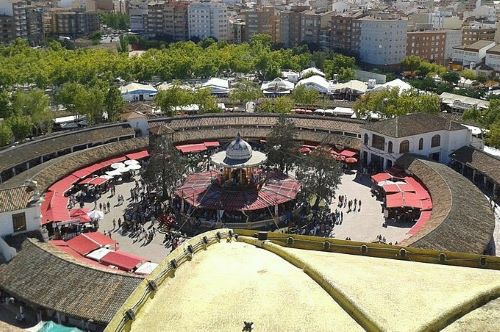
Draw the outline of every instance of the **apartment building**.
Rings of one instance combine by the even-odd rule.
[[[500,72],[500,45],[497,45],[493,47],[487,50],[486,49],[485,65],[491,67],[496,73]]]
[[[309,9],[309,6],[292,6],[290,10],[280,11],[280,20],[279,29],[280,37],[279,42],[285,47],[295,47],[301,43],[302,19],[301,13]]]
[[[15,24],[14,19],[12,16],[4,15],[0,15],[0,43],[8,43],[15,39]]]
[[[245,23],[245,29],[243,39],[245,42],[251,39],[253,35],[258,34],[267,34],[271,36],[273,42],[277,42],[279,39],[279,20],[278,11],[272,6],[266,6],[262,7],[259,7],[255,9],[242,11],[241,15],[244,23]]]
[[[361,23],[359,19],[366,15],[361,10],[356,12],[351,12],[340,15],[334,14],[331,18],[330,47],[332,50],[346,54],[358,54],[361,31]]]
[[[481,40],[473,44],[455,47],[453,49],[453,56],[452,58],[453,62],[457,63],[463,66],[468,66],[474,68],[479,64],[485,59],[487,50],[492,49],[495,45],[495,41],[487,41]]]
[[[309,10],[301,13],[301,34],[300,41],[308,44],[317,45],[319,48],[320,42],[321,18],[321,14]]]
[[[154,36],[162,36],[174,41],[188,40],[188,10],[189,2],[185,1],[163,1],[161,2],[153,2],[148,4],[148,14],[146,18],[146,25],[145,30],[147,34]]]
[[[462,45],[462,32],[461,28],[456,30],[444,30],[446,35],[445,40],[445,59],[448,60],[452,58],[453,52],[453,47],[454,47]]]
[[[131,31],[139,33],[144,33],[146,30],[148,11],[148,0],[129,0],[128,5],[128,12],[130,19],[130,27]]]
[[[364,17],[359,19],[360,25],[359,57],[362,62],[374,65],[389,66],[400,64],[403,59],[406,55],[407,39],[407,19],[379,19],[375,17]]]
[[[415,55],[429,61],[441,64],[445,64],[446,33],[443,31],[437,30],[435,31],[422,31],[408,32],[407,36],[406,55]]]
[[[231,20],[229,21],[230,29],[230,41],[234,42],[235,43],[241,43],[245,41],[246,31],[246,24],[243,20],[239,19],[235,19],[237,20]]]
[[[96,12],[87,12],[81,9],[74,9],[70,10],[60,9],[55,9],[50,12],[51,28],[50,34],[61,35],[76,38],[82,36],[88,35],[98,30],[100,26],[98,16]]]
[[[473,44],[478,41],[483,40],[492,41],[494,40],[496,28],[492,27],[484,26],[477,26],[469,26],[463,27],[462,45],[469,45]]]
[[[229,15],[226,4],[214,2],[202,2],[189,3],[188,11],[188,32],[189,38],[198,38],[202,39],[210,37],[214,38],[220,41],[226,41],[230,39],[229,26]]]

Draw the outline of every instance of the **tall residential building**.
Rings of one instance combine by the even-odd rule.
[[[439,30],[432,30],[430,31],[423,31],[407,32],[407,38],[406,55],[415,55],[428,61],[441,64],[445,64],[445,53],[446,35],[445,31]]]
[[[241,13],[242,18],[245,23],[245,29],[244,40],[247,41],[251,39],[253,35],[258,34],[267,34],[271,36],[273,42],[277,42],[279,39],[279,18],[277,10],[271,6],[262,7],[250,10],[246,10]]]
[[[301,13],[309,9],[309,6],[292,6],[290,10],[282,11],[280,14],[280,23],[279,27],[280,37],[279,42],[283,44],[283,46],[288,47],[294,47],[300,44],[301,40],[301,33],[302,29],[301,26],[302,18]]]
[[[445,59],[448,60],[452,58],[453,54],[453,47],[459,46],[462,45],[462,31],[463,30],[460,29],[456,30],[445,30],[446,37],[445,40]]]
[[[13,16],[4,15],[0,14],[0,43],[8,43],[15,39],[15,24]]]
[[[69,36],[74,38],[91,34],[99,29],[99,19],[96,12],[89,12],[79,9],[64,10],[56,9],[50,12],[51,20],[51,33],[58,35]]]
[[[171,40],[178,41],[188,39],[188,18],[187,9],[190,2],[184,1],[163,1],[161,2],[153,2],[148,4],[148,13],[146,21],[146,27],[145,29],[148,34],[156,36],[163,36]]]
[[[229,25],[230,23],[230,38],[229,40],[234,43],[241,43],[245,41],[246,31],[246,23],[239,19],[235,19],[237,20],[230,20]]]
[[[330,12],[325,12],[320,14],[320,20],[319,43],[320,49],[324,50],[328,50],[330,48],[331,26],[331,20],[333,15],[333,11],[328,11]]]
[[[361,22],[358,20],[366,15],[361,11],[356,12],[350,12],[342,14],[343,15],[334,14],[331,19],[330,44],[330,48],[335,51],[347,54],[358,54],[359,50],[359,45],[361,33]]]
[[[320,42],[321,18],[321,14],[317,13],[313,11],[305,11],[301,13],[301,28],[300,41],[309,44],[317,45],[319,48]]]
[[[400,64],[403,59],[406,55],[407,37],[407,20],[401,19],[381,19],[370,17],[364,17],[359,20],[361,30],[359,48],[359,57],[361,61],[369,64],[387,66]]]
[[[496,28],[487,26],[486,27],[480,26],[467,26],[463,28],[462,45],[469,45],[473,44],[478,41],[481,40],[493,41],[494,40]]]
[[[146,27],[146,23],[148,12],[148,0],[129,0],[128,5],[128,12],[130,19],[130,27],[131,31],[140,33],[145,32]]]
[[[188,28],[189,38],[198,38],[202,39],[211,37],[221,41],[226,41],[230,39],[229,26],[229,15],[227,7],[224,3],[212,2],[202,2],[189,3],[188,11]]]

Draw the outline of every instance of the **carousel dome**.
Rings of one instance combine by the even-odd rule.
[[[252,149],[249,143],[248,144],[245,140],[241,139],[240,135],[238,134],[237,138],[230,143],[226,150],[226,157],[230,159],[237,160],[247,160],[251,158],[252,156]]]

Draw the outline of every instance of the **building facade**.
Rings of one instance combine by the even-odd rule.
[[[471,45],[454,47],[453,52],[452,61],[459,64],[463,66],[469,66],[472,68],[474,68],[485,59],[487,50],[492,48],[496,45],[494,41],[486,41],[480,40]]]
[[[302,19],[301,12],[308,10],[309,6],[293,6],[290,10],[282,11],[280,13],[280,21],[279,28],[280,38],[279,42],[285,47],[294,47],[300,44],[301,40],[302,23]]]
[[[438,30],[436,31],[423,31],[407,32],[407,38],[406,55],[415,55],[428,61],[443,64],[445,63],[446,32]]]
[[[14,19],[12,16],[4,15],[0,15],[0,43],[8,43],[15,39],[15,24]]]
[[[490,67],[496,72],[500,72],[500,45],[496,45],[486,51],[485,64]]]
[[[99,30],[100,25],[98,16],[96,12],[88,12],[76,9],[74,10],[57,10],[51,11],[51,34],[67,36],[74,38],[87,35]]]
[[[361,131],[362,145],[360,154],[364,165],[373,167],[380,170],[392,167],[397,159],[406,153],[417,154],[441,163],[448,163],[450,154],[461,147],[471,145],[472,135],[469,129],[458,123],[441,116],[424,113],[415,113],[407,115],[371,123],[364,126]]]
[[[359,57],[362,62],[374,65],[388,66],[400,64],[403,59],[406,55],[407,39],[407,20],[399,19],[380,19],[369,17],[364,17],[359,20],[361,30],[360,34],[359,53]]]
[[[319,47],[320,43],[321,19],[321,14],[308,10],[310,11],[305,11],[301,13],[301,42],[306,42],[304,43],[315,45]]]
[[[243,41],[247,41],[251,39],[253,35],[258,34],[267,34],[271,36],[273,42],[277,42],[279,38],[279,18],[277,10],[271,6],[266,6],[251,10],[246,10],[241,13],[243,21],[245,24],[245,28]]]
[[[347,54],[358,54],[359,50],[359,45],[361,33],[361,24],[359,19],[365,15],[360,12],[352,13],[341,15],[333,15],[331,19],[330,44],[330,48],[335,51]]]
[[[227,7],[224,3],[208,2],[195,2],[189,4],[188,11],[188,30],[189,38],[197,38],[202,39],[210,37],[214,38],[220,41],[226,41],[230,39],[229,26],[229,15]]]
[[[469,45],[473,44],[478,41],[482,40],[493,41],[495,36],[496,29],[491,27],[468,26],[463,28],[462,45]]]
[[[452,58],[453,51],[453,47],[459,46],[462,45],[462,32],[461,28],[456,30],[445,30],[446,37],[445,40],[445,59],[448,60]]]
[[[147,34],[154,36],[162,36],[170,40],[177,41],[188,40],[188,10],[189,2],[185,1],[167,1],[165,2],[148,3],[148,14],[146,20],[146,25],[145,30]]]
[[[130,30],[133,32],[141,33],[145,32],[146,28],[146,24],[148,12],[148,0],[129,0],[128,5],[128,12],[130,19]]]

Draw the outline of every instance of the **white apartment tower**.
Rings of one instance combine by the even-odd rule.
[[[378,65],[396,65],[400,63],[406,55],[407,33],[407,20],[397,19],[379,19],[371,17],[364,17],[359,20],[360,24],[360,31],[359,56],[361,61],[369,64]]]
[[[202,39],[209,37],[212,37],[220,41],[228,41],[230,36],[229,31],[229,17],[226,4],[218,2],[201,1],[203,2],[195,2],[190,4],[188,8],[188,28],[189,38],[196,37]]]

